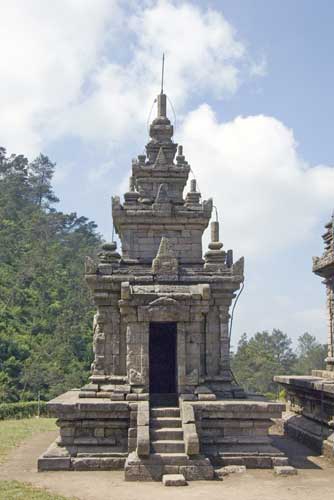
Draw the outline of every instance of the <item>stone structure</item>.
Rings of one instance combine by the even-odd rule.
[[[59,418],[60,437],[39,460],[39,469],[109,469],[125,467],[126,480],[160,480],[164,474],[182,474],[187,479],[213,479],[213,463],[220,465],[236,464],[265,467],[284,464],[285,459],[279,451],[272,447],[268,433],[272,418],[280,416],[283,408],[280,404],[247,400],[244,391],[234,383],[230,368],[229,308],[243,280],[243,258],[234,263],[232,251],[225,252],[219,238],[218,221],[212,223],[209,249],[202,258],[202,236],[211,218],[212,200],[202,201],[194,179],[190,183],[190,191],[183,197],[190,170],[182,149],[172,141],[173,127],[166,115],[166,95],[162,93],[157,98],[158,112],[150,127],[150,140],[146,146],[146,152],[133,161],[129,190],[124,196],[124,204],[116,196],[112,201],[113,222],[122,244],[121,256],[114,243],[102,245],[98,263],[88,258],[86,265],[86,279],[98,308],[94,320],[94,358],[90,383],[81,389],[60,396],[48,404],[50,411]]]
[[[278,376],[273,379],[280,383],[286,389],[291,409],[295,414],[288,417],[285,424],[288,434],[303,441],[320,452],[334,460],[333,448],[334,444],[334,214],[331,220],[325,227],[326,231],[323,236],[325,248],[322,257],[313,257],[313,272],[324,279],[327,292],[328,329],[328,355],[325,361],[327,365],[326,370],[313,370],[311,376]]]

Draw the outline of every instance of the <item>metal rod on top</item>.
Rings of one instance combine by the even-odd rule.
[[[163,52],[162,61],[162,66],[161,83],[161,94],[163,94],[163,90],[164,76],[164,64],[165,56]]]

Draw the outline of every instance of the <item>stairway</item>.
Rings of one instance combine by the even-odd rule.
[[[213,478],[213,468],[209,459],[202,455],[192,456],[188,456],[185,452],[185,447],[180,409],[175,400],[160,396],[153,402],[151,397],[150,422],[149,420],[150,443],[150,455],[146,457],[138,457],[136,452],[130,453],[125,464],[125,479],[129,481],[134,481],[138,480],[143,481],[161,481],[164,474],[182,474],[186,480],[205,480]]]
[[[182,421],[180,415],[180,409],[177,407],[171,407],[155,407],[151,409],[150,422],[151,454],[160,454],[162,458],[167,458],[167,455],[171,454],[180,456],[180,454],[185,455],[185,447],[183,439]]]

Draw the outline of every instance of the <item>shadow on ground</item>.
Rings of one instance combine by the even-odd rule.
[[[322,469],[317,460],[320,456],[318,453],[299,442],[291,439],[285,436],[279,435],[272,435],[271,437],[273,440],[273,445],[281,451],[285,453],[289,460],[290,465],[291,465],[298,469]]]

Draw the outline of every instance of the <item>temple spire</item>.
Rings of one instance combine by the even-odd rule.
[[[157,98],[157,117],[160,118],[166,118],[167,116],[167,98],[163,91],[164,79],[164,68],[165,56],[163,52],[162,61],[161,84],[161,91]]]

